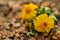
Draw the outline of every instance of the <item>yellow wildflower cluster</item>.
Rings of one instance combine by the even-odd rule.
[[[35,19],[33,23],[34,25],[34,29],[39,32],[47,32],[48,33],[53,27],[54,29],[54,19],[50,16],[49,16],[46,14],[42,14],[36,17],[37,11],[34,9],[38,8],[38,6],[32,3],[28,4],[25,4],[22,11],[22,18],[25,19],[33,19],[35,16]]]

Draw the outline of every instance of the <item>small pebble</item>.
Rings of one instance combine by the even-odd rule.
[[[55,36],[53,36],[51,37],[55,40],[59,39]]]

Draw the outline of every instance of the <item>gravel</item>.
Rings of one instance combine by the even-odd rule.
[[[10,0],[12,1],[8,0],[10,1],[4,0],[0,0],[0,40],[60,40],[60,35],[59,37],[60,33],[60,29],[59,31],[60,27],[60,17],[59,19],[60,15],[60,1],[58,0],[28,0],[30,1],[26,0],[12,0],[14,1]],[[48,34],[46,37],[42,34],[37,35],[35,34],[36,35],[31,35],[26,29],[27,24],[28,26],[32,26],[30,25],[32,24],[28,25],[26,21],[21,18],[21,11],[23,7],[23,5],[26,3],[30,3],[28,2],[32,2],[38,5],[39,6],[46,6],[50,7],[57,16],[58,20],[59,20],[57,25],[56,26],[57,28],[55,33],[51,32],[51,34]],[[51,35],[52,34],[54,35]]]

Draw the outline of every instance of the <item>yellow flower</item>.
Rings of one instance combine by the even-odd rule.
[[[53,27],[54,29],[54,19],[50,16],[49,16],[46,14],[41,14],[43,15],[39,15],[36,19],[35,21],[34,19],[34,29],[39,32],[49,32]]]
[[[38,6],[32,3],[28,4],[25,4],[22,11],[22,18],[25,19],[34,18],[36,15],[36,10],[34,9],[38,8]]]

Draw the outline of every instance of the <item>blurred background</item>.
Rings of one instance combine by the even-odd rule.
[[[56,27],[58,27],[56,35],[52,36],[51,40],[55,40],[56,39],[56,40],[60,40],[60,0],[0,0],[0,40],[25,40],[24,38],[27,36],[24,33],[25,32],[25,27],[26,26],[23,19],[21,19],[21,12],[24,4],[26,4],[31,2],[33,2],[34,4],[37,4],[38,6],[47,6],[47,7],[50,7],[56,15],[56,17],[57,17],[58,21]],[[33,39],[30,37],[30,40],[35,40],[35,39]],[[24,36],[23,38],[22,36]],[[41,40],[43,40],[42,38]],[[49,40],[48,38],[47,40]],[[22,34],[23,31],[23,34]],[[24,26],[22,27],[22,26]],[[57,36],[57,37],[56,36]],[[26,39],[27,40],[27,39]],[[38,39],[37,39],[38,40]],[[40,40],[40,39],[39,39]]]

